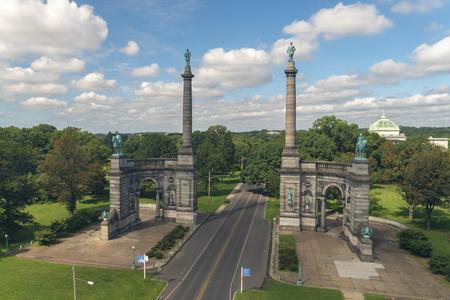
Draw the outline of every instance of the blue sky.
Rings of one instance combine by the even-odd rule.
[[[450,126],[450,4],[448,0],[306,1],[276,1],[126,0],[121,1],[1,0],[0,6],[0,55],[0,126],[30,126],[45,122],[61,127],[76,126],[96,132],[114,131],[181,131],[181,73],[184,63],[183,53],[187,47],[192,53],[192,64],[194,75],[194,129],[206,129],[209,125],[222,124],[235,131],[283,128],[285,83],[283,70],[287,60],[286,45],[292,40],[297,48],[295,59],[299,73],[297,81],[297,119],[299,128],[308,128],[316,118],[331,114],[366,127],[383,111],[400,125],[427,126]]]

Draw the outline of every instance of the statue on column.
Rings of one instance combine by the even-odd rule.
[[[190,67],[190,62],[191,54],[189,50],[190,49],[186,49],[186,51],[184,55],[186,63],[186,66],[189,67]]]
[[[296,50],[296,49],[292,42],[290,42],[290,45],[288,47],[287,52],[289,56],[289,62],[293,62],[294,60],[294,58],[293,57]]]
[[[112,143],[114,151],[113,157],[114,156],[118,157],[123,155],[123,144],[124,146],[123,140],[120,134],[119,134],[117,130],[116,133],[112,138]]]
[[[359,159],[365,159],[365,155],[367,151],[367,142],[363,136],[361,132],[360,134],[357,141],[356,148],[356,158]]]

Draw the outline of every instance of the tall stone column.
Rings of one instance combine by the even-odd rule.
[[[301,213],[301,204],[300,197],[301,193],[300,176],[300,168],[299,157],[296,145],[296,78],[297,70],[292,56],[289,61],[285,71],[286,77],[286,103],[285,126],[285,142],[282,154],[282,160],[280,172],[280,219],[279,223],[282,228],[298,230],[302,226],[300,217]]]
[[[192,154],[192,79],[194,76],[191,71],[190,65],[185,67],[184,73],[181,75],[183,79],[183,142],[181,150],[184,153],[188,154]]]
[[[196,186],[196,177],[195,160],[192,147],[192,79],[194,76],[191,71],[190,62],[190,53],[188,49],[185,54],[186,64],[184,72],[181,76],[183,79],[183,143],[178,154],[178,162],[176,178],[176,222],[183,224],[192,225],[196,223],[197,209]]]

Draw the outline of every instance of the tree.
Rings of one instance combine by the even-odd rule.
[[[73,215],[76,209],[76,201],[80,199],[86,186],[90,179],[89,172],[93,166],[89,162],[88,153],[83,145],[84,139],[84,134],[77,129],[67,128],[60,133],[54,140],[52,144],[52,148],[41,163],[38,169],[48,177],[50,184],[49,188],[51,193],[55,195],[57,199],[64,203],[68,211]]]
[[[343,120],[337,118],[333,115],[331,116],[325,116],[315,121],[311,130],[325,135],[329,138],[334,141],[338,152],[354,152],[355,142],[359,134],[359,130],[357,124],[350,124]]]
[[[199,174],[199,179],[208,185],[208,174],[218,175],[227,174],[232,170],[235,162],[235,147],[232,138],[231,131],[230,133],[225,126],[218,125],[209,127],[207,131],[203,133],[195,132],[193,137],[194,147],[196,155],[197,167]]]
[[[450,194],[450,157],[448,152],[436,146],[431,146],[430,149],[419,151],[414,155],[404,170],[404,178],[401,184],[402,190],[405,194],[405,197],[409,199],[410,206],[419,204],[425,208],[426,214],[426,225],[429,230],[431,226],[431,219],[433,211],[436,206],[444,205],[446,199]]]
[[[129,136],[125,142],[124,150],[127,155],[132,158],[172,158],[177,156],[177,148],[175,139],[161,133],[144,133],[146,134],[135,135]]]
[[[336,154],[337,147],[334,141],[325,134],[315,130],[310,130],[306,131],[301,131],[298,135],[298,148],[301,159],[306,160],[316,159],[323,160],[333,160]]]
[[[35,164],[39,153],[29,145],[19,143],[14,141],[0,139],[0,231],[5,232],[13,238],[22,225],[31,221],[33,217],[25,211],[25,206],[30,203],[33,197],[35,190],[34,178],[32,174],[35,169]]]

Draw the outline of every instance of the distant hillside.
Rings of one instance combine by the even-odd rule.
[[[439,137],[445,137],[450,138],[450,127],[416,127],[400,126],[401,132],[406,133],[404,134],[408,137],[417,136],[423,136],[430,137],[428,136]]]

